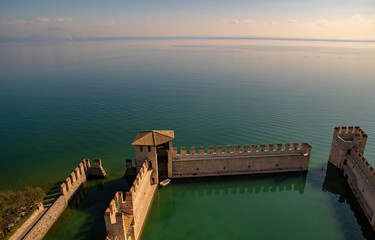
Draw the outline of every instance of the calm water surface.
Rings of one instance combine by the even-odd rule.
[[[125,159],[134,157],[134,151],[130,144],[139,130],[156,129],[173,129],[177,138],[172,142],[175,147],[209,145],[277,143],[308,141],[313,147],[309,172],[305,174],[278,174],[274,175],[177,180],[157,193],[141,239],[374,239],[375,235],[368,225],[339,174],[326,166],[334,126],[359,125],[369,134],[365,157],[375,166],[375,80],[375,43],[303,42],[242,40],[139,40],[0,44],[0,162],[2,170],[0,177],[0,190],[22,188],[27,185],[43,187],[47,192],[53,192],[83,158],[102,158],[103,165],[109,175],[109,179],[88,182],[70,207],[48,235],[46,239],[103,239],[105,235],[103,213],[116,190],[127,191],[127,183],[122,179],[125,169]]]

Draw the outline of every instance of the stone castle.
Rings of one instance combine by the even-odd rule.
[[[114,198],[110,203],[104,215],[106,228],[108,233],[106,239],[129,240],[139,239],[155,192],[160,179],[169,178],[199,177],[286,172],[307,171],[312,147],[307,143],[279,144],[259,145],[244,145],[226,146],[224,150],[222,146],[217,146],[215,152],[213,146],[206,147],[200,146],[197,153],[195,147],[190,147],[188,154],[186,147],[182,147],[178,153],[178,149],[171,146],[174,138],[174,131],[168,130],[166,131],[140,131],[132,144],[135,148],[135,158],[137,175],[134,182],[126,196],[125,200],[122,192],[117,192]],[[367,135],[360,127],[336,127],[334,131],[329,159],[329,163],[341,170],[361,207],[371,225],[375,231],[375,170],[363,156],[367,140]],[[131,167],[128,161],[127,168]]]
[[[106,240],[138,240],[140,236],[156,190],[160,180],[167,178],[184,178],[250,174],[307,171],[311,152],[311,145],[307,143],[280,144],[243,145],[228,146],[224,148],[220,146],[199,147],[197,152],[195,147],[190,147],[188,154],[186,147],[182,147],[179,151],[171,146],[174,138],[174,131],[170,130],[163,131],[143,131],[139,132],[132,144],[135,148],[135,159],[136,167],[132,168],[132,162],[127,160],[127,174],[135,173],[135,179],[129,191],[125,193],[125,200],[122,192],[117,192],[105,212],[104,216],[107,233]],[[367,140],[367,135],[360,127],[336,127],[334,130],[329,158],[329,163],[341,170],[358,203],[371,226],[375,231],[375,170],[363,155]],[[30,217],[14,235],[11,239],[42,239],[66,208],[78,191],[90,176],[99,177],[105,177],[106,173],[102,167],[100,159],[95,159],[93,168],[88,159],[84,159],[60,186],[60,194],[54,203],[46,209],[41,208]]]
[[[139,239],[155,192],[157,188],[160,179],[173,178],[199,177],[233,175],[286,172],[307,171],[311,152],[311,145],[307,143],[279,144],[272,144],[251,145],[251,148],[247,145],[226,146],[224,150],[222,146],[217,146],[215,152],[213,146],[205,147],[198,147],[198,154],[195,147],[190,147],[188,154],[186,147],[181,147],[179,155],[177,148],[172,148],[172,141],[174,138],[174,131],[170,130],[162,131],[140,131],[131,145],[135,145],[135,158],[137,175],[129,191],[125,193],[125,200],[122,192],[117,192],[106,210],[104,215],[106,228],[108,233],[106,239],[129,240]],[[127,164],[127,169],[132,165]]]

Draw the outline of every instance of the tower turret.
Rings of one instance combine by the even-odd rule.
[[[132,143],[135,147],[135,158],[137,173],[145,160],[148,159],[150,167],[154,170],[152,176],[154,183],[158,183],[160,178],[166,178],[172,176],[172,141],[174,138],[174,130],[154,130],[150,131],[140,131],[137,135],[135,139]]]

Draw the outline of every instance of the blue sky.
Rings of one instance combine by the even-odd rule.
[[[62,34],[96,37],[129,36],[245,36],[272,37],[321,38],[368,40],[375,40],[375,0],[324,0],[308,1],[286,0],[245,1],[239,0],[175,1],[170,0],[146,1],[108,0],[74,1],[16,0],[8,1],[0,0],[0,36],[27,36],[35,34],[48,34],[49,29],[63,29]]]

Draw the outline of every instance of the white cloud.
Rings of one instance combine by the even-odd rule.
[[[245,25],[246,24],[250,24],[254,23],[254,21],[250,19],[246,20],[244,20]]]
[[[344,19],[340,21],[334,21],[322,20],[315,22],[315,25],[319,27],[325,27],[340,26],[344,27],[349,25],[354,26],[367,26],[375,23],[375,19],[367,19],[362,16],[363,15],[358,14],[354,14],[347,19],[346,20]]]
[[[333,25],[333,23],[329,21],[325,20],[322,20],[318,21],[314,24],[317,26],[322,27],[329,26]]]
[[[59,18],[55,20],[55,22],[60,23],[68,23],[73,21],[73,19],[71,18]]]
[[[48,18],[38,18],[37,21],[43,23],[49,23],[52,21]]]
[[[263,24],[268,25],[275,25],[278,23],[275,21],[263,21]]]
[[[24,20],[17,20],[8,22],[7,23],[11,25],[17,24],[18,25],[24,24],[28,23]]]
[[[291,19],[287,22],[293,24],[299,23],[298,22],[298,21],[294,19]]]
[[[228,22],[231,24],[239,24],[240,22],[240,21],[236,19],[233,19]]]
[[[363,15],[357,14],[353,14],[348,21],[348,24],[359,25],[366,25],[373,24],[375,23],[375,19],[368,19],[367,17],[367,19],[362,16]]]
[[[241,23],[240,22],[240,21],[236,19],[233,19],[229,20],[222,20],[223,23],[228,24],[233,24],[233,25]]]

